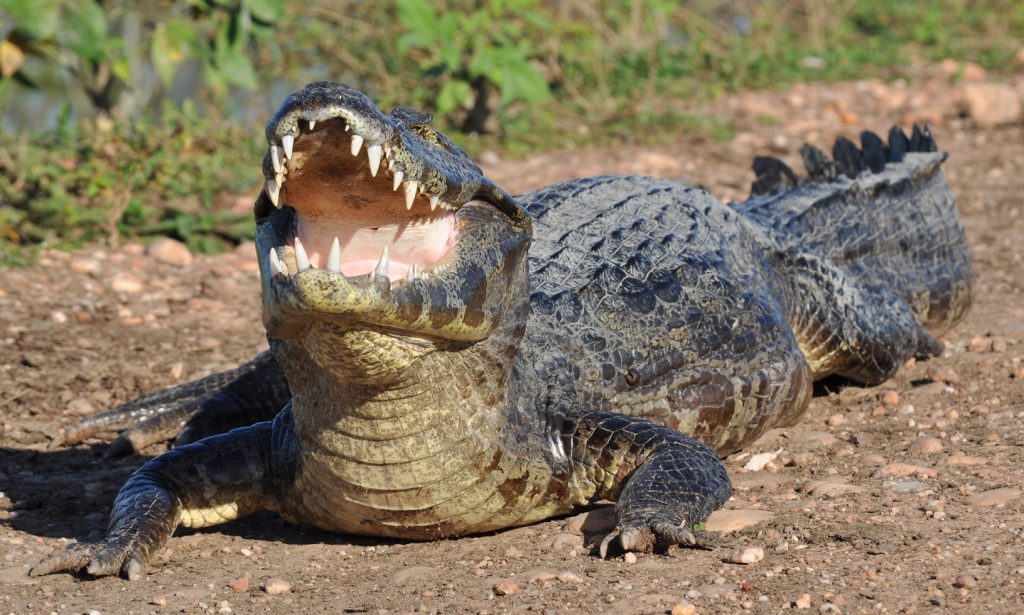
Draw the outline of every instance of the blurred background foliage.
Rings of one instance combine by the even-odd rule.
[[[199,250],[215,251],[252,234],[236,194],[255,194],[263,145],[261,124],[288,92],[317,79],[341,80],[370,93],[384,109],[400,104],[434,112],[436,123],[472,152],[488,146],[515,155],[543,148],[656,140],[678,131],[702,131],[715,138],[729,137],[730,129],[680,111],[682,101],[708,100],[737,89],[779,87],[794,81],[903,76],[922,65],[949,57],[976,62],[996,73],[1008,67],[1024,36],[1024,4],[1018,0],[697,0],[682,2],[662,0],[398,0],[392,4],[349,0],[134,0],[0,0],[0,257],[9,263],[21,257],[13,245],[74,244],[99,238],[169,234]]]

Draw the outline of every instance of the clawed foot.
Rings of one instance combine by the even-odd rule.
[[[79,571],[83,569],[89,574],[95,576],[108,576],[120,573],[129,580],[136,580],[141,576],[145,563],[146,555],[139,545],[128,536],[109,537],[99,543],[75,543],[68,546],[63,552],[47,558],[40,562],[29,571],[29,576],[37,577],[63,571]]]
[[[654,522],[647,525],[624,527],[618,526],[604,538],[599,547],[599,554],[602,559],[608,559],[609,554],[614,555],[625,552],[662,552],[675,545],[699,549],[709,550],[720,545],[715,535],[702,531],[665,523]]]

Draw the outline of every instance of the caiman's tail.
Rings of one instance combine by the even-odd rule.
[[[750,199],[733,205],[756,223],[771,229],[782,244],[819,253],[865,283],[885,285],[907,300],[922,325],[939,336],[965,314],[971,302],[972,269],[965,233],[952,195],[940,169],[947,153],[938,151],[929,130],[914,126],[910,139],[897,127],[890,129],[888,143],[869,131],[861,134],[861,147],[842,137],[834,144],[832,160],[814,146],[804,145],[800,151],[809,176],[801,181],[787,165],[774,158],[756,157],[753,167],[757,176]]]

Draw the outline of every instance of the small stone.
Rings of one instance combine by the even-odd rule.
[[[155,596],[150,600],[150,604],[157,606],[166,606],[167,602],[167,598],[164,596]]]
[[[292,584],[284,579],[274,577],[266,580],[263,585],[263,588],[266,593],[270,595],[276,595],[290,592],[292,588]]]
[[[74,273],[95,274],[100,270],[100,263],[96,260],[91,258],[80,256],[73,256],[69,262],[69,267]]]
[[[229,601],[219,601],[217,604],[217,613],[223,615],[228,615],[234,612],[230,605]]]
[[[899,493],[910,493],[919,491],[923,491],[929,488],[929,484],[918,481],[909,479],[900,479],[902,480],[891,481],[887,483],[888,488]]]
[[[811,598],[808,593],[804,593],[795,601],[795,605],[797,609],[809,609],[811,606]]]
[[[251,549],[247,548],[243,548],[239,550],[239,554],[240,554],[245,557],[250,557],[253,555],[253,551]]]
[[[519,585],[510,579],[506,579],[501,581],[494,586],[494,591],[497,596],[506,596],[513,595],[519,591]]]
[[[143,282],[137,278],[129,274],[123,273],[117,273],[110,281],[110,288],[116,292],[130,294],[134,294],[140,292],[143,288]]]
[[[973,506],[986,507],[990,507],[1003,506],[1021,497],[1022,493],[1021,489],[1011,488],[1000,488],[979,493],[972,495],[967,498],[967,502]]]
[[[1021,100],[1014,88],[1006,85],[995,83],[966,83],[962,90],[961,103],[968,115],[979,127],[993,127],[1017,121],[1021,116]]]
[[[636,564],[638,560],[636,554],[632,552],[626,552],[624,555],[624,562],[629,565]]]
[[[228,583],[228,587],[234,591],[239,592],[245,592],[249,590],[250,580],[248,576],[243,576]]]
[[[578,576],[578,575],[571,571],[565,571],[557,575],[557,580],[562,583],[571,583],[575,584],[582,583],[582,578]]]
[[[750,472],[757,472],[762,470],[779,456],[779,452],[766,452],[753,455],[744,466],[743,470]]]
[[[174,239],[166,237],[161,237],[149,245],[147,252],[150,256],[161,262],[182,267],[191,264],[193,260],[193,256],[188,247],[183,243]]]
[[[914,475],[927,478],[934,477],[939,473],[934,469],[918,465],[903,463],[891,463],[880,467],[876,470],[873,476],[877,478],[889,476],[892,477],[904,477]]]
[[[739,547],[731,552],[726,559],[727,562],[735,564],[750,564],[759,562],[764,559],[764,550],[760,547]]]
[[[972,589],[977,586],[977,580],[973,576],[969,575],[958,575],[953,582],[953,586],[957,588]]]
[[[773,513],[763,510],[756,510],[747,509],[743,510],[718,510],[712,513],[705,523],[705,529],[710,532],[720,532],[725,533],[738,531],[767,521],[773,517]]]
[[[59,310],[55,310],[50,313],[49,316],[50,321],[55,324],[63,324],[68,321],[68,317],[64,312]]]
[[[952,368],[944,367],[942,368],[930,368],[927,372],[928,378],[934,382],[940,382],[949,385],[958,385],[961,381],[960,376]]]
[[[956,453],[951,455],[946,459],[945,464],[949,466],[956,465],[963,465],[967,466],[982,465],[987,463],[987,459],[980,457],[967,455],[960,453]]]
[[[882,393],[880,397],[880,401],[887,406],[896,406],[900,401],[900,396],[898,392],[891,390],[887,390]]]
[[[912,454],[933,454],[943,451],[943,445],[937,438],[929,436],[922,436],[917,438],[908,446],[907,451]]]
[[[682,602],[674,605],[671,610],[671,615],[694,615],[696,612],[696,607],[688,603],[682,603]]]
[[[819,480],[806,483],[802,488],[805,493],[820,497],[835,497],[849,493],[860,493],[865,491],[865,488],[835,480]]]
[[[82,416],[93,414],[95,411],[94,406],[87,400],[83,398],[76,398],[71,400],[67,403],[66,410],[70,414]]]
[[[534,583],[547,581],[556,579],[558,575],[552,571],[546,570],[532,570],[525,573],[523,577],[527,583]]]
[[[827,425],[831,427],[835,427],[843,425],[847,422],[845,417],[841,414],[836,413],[830,416],[827,421]]]
[[[981,337],[973,337],[969,342],[968,347],[969,351],[975,353],[985,353],[990,351],[991,347],[991,341],[989,338]]]

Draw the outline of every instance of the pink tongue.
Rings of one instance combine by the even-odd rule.
[[[388,246],[389,262],[388,276],[393,280],[403,278],[414,263],[422,270],[432,267],[447,252],[454,234],[454,214],[449,214],[400,228],[397,224],[379,225],[376,229],[355,227],[341,222],[337,224],[319,217],[313,225],[300,213],[297,236],[302,242],[313,267],[322,268],[326,267],[327,255],[336,235],[341,243],[341,270],[344,275],[352,277],[372,272],[379,261],[383,247]]]

